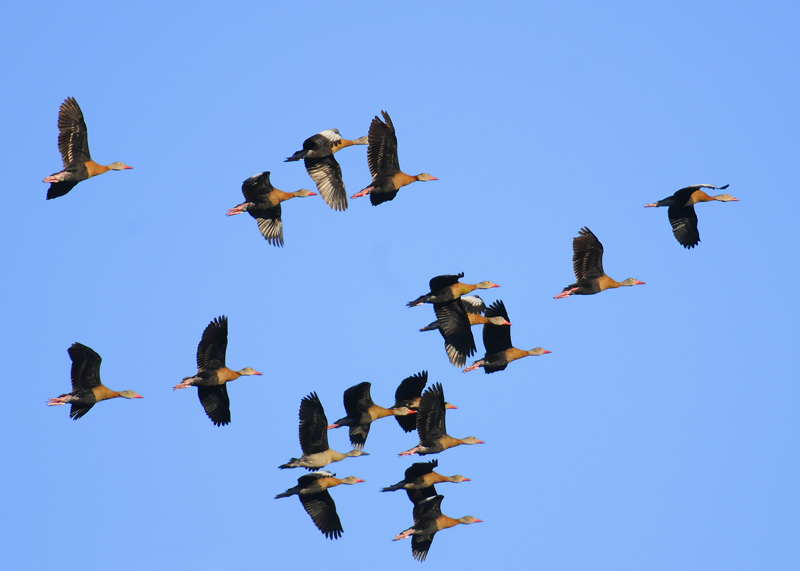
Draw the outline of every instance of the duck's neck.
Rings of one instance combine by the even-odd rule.
[[[110,389],[104,385],[100,385],[99,387],[95,387],[93,390],[95,397],[98,402],[100,401],[118,397],[121,396],[119,392]]]
[[[355,145],[368,145],[368,137],[364,136],[354,140],[341,139],[334,152],[339,150],[343,148]]]
[[[469,313],[468,318],[471,326],[485,324],[489,323],[489,319],[485,316],[481,314],[477,314]]]
[[[459,520],[446,515],[441,515],[437,520],[437,526],[439,530],[450,528],[463,522]]]
[[[85,163],[87,170],[89,178],[109,171],[110,170],[109,166],[101,165],[97,163],[90,159],[89,161]]]
[[[602,275],[598,280],[598,285],[601,291],[608,289],[618,288],[621,284],[613,279],[606,275]]]
[[[692,195],[692,202],[696,204],[697,203],[713,201],[718,199],[718,197],[709,195],[702,190],[696,190]]]
[[[443,436],[440,441],[443,449],[446,449],[463,444],[465,442],[461,439],[457,439],[448,435]]]

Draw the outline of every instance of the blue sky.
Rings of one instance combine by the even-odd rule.
[[[509,4],[293,4],[237,3],[226,6],[44,2],[7,7],[3,23],[6,192],[1,194],[6,364],[2,533],[9,569],[259,569],[301,564],[300,560],[368,558],[386,569],[414,569],[409,543],[389,540],[413,522],[406,497],[377,491],[399,480],[410,462],[396,454],[417,444],[389,419],[373,425],[364,456],[331,467],[340,476],[357,475],[367,483],[332,490],[345,531],[338,542],[324,539],[295,499],[273,500],[302,474],[276,467],[298,453],[297,412],[301,397],[316,390],[331,421],[343,416],[342,391],[366,379],[378,404],[390,403],[399,380],[424,369],[459,409],[448,413],[448,432],[487,441],[439,454],[440,472],[471,477],[471,483],[441,486],[444,513],[485,520],[437,534],[425,566],[554,569],[796,569],[799,501],[797,343],[795,208],[798,180],[797,4],[708,2]],[[376,207],[358,198],[345,213],[332,212],[318,196],[284,205],[285,249],[268,246],[250,216],[225,217],[226,210],[242,202],[241,182],[267,169],[276,187],[289,191],[314,185],[300,163],[283,163],[313,133],[337,127],[346,138],[362,137],[379,111],[388,110],[397,129],[400,165],[407,173],[429,172],[441,180],[403,188],[395,201]],[[464,271],[466,281],[491,280],[503,285],[483,297],[506,302],[516,347],[550,349],[553,354],[519,361],[500,374],[462,373],[448,363],[440,336],[417,330],[434,319],[430,307],[408,309],[404,303],[426,292],[431,276]],[[171,386],[195,371],[195,349],[206,324],[222,313],[230,318],[228,365],[264,372],[231,384],[232,425],[214,428],[191,391],[172,392]],[[135,168],[84,181],[64,198],[46,202],[44,177],[60,169],[55,119],[65,97],[75,96],[86,116],[92,157],[103,165],[121,160]],[[103,356],[102,379],[110,388],[139,391],[144,400],[103,402],[77,423],[45,400],[69,390],[69,345],[84,342]],[[551,298],[573,281],[570,240],[587,225],[605,245],[604,269],[617,280],[634,276],[648,285],[557,301]],[[695,183],[727,184],[740,203],[698,205],[701,244],[688,252],[673,239],[665,210],[642,207]],[[370,183],[364,146],[338,153],[349,195]],[[332,447],[347,451],[346,430],[330,434]]]

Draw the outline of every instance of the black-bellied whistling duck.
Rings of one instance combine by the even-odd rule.
[[[301,400],[299,412],[299,436],[301,448],[304,454],[299,458],[293,458],[287,463],[278,467],[282,469],[301,467],[311,470],[319,469],[333,462],[337,462],[349,457],[355,457],[369,454],[360,449],[354,449],[344,454],[329,448],[327,434],[328,422],[322,405],[315,391]]]
[[[407,491],[409,499],[416,505],[423,500],[437,495],[434,484],[447,482],[458,483],[472,481],[461,474],[448,477],[433,471],[438,465],[438,460],[431,460],[433,461],[415,463],[406,470],[404,479],[397,483],[391,486],[383,488],[379,491],[384,492],[396,491],[403,489]]]
[[[365,136],[355,140],[343,139],[337,129],[328,129],[310,137],[304,141],[302,150],[296,152],[284,162],[304,160],[305,166],[308,173],[315,182],[322,197],[331,208],[338,211],[345,211],[348,206],[346,193],[340,166],[333,155],[341,149],[354,145],[368,145],[368,137]]]
[[[460,298],[447,302],[433,304],[440,332],[445,342],[445,348],[451,364],[458,367],[464,366],[468,357],[472,356],[477,351],[471,329],[472,326],[482,324],[491,324],[497,326],[510,326],[511,324],[506,318],[500,315],[490,316],[466,311],[464,301]]]
[[[370,391],[371,383],[363,382],[347,389],[344,393],[343,400],[347,416],[340,419],[328,426],[328,430],[344,426],[349,426],[350,441],[354,448],[363,448],[372,422],[380,418],[391,416],[401,417],[417,413],[405,406],[397,406],[389,408],[385,408],[377,405],[372,401]]]
[[[579,232],[579,236],[573,239],[573,268],[577,281],[563,289],[554,299],[559,299],[568,297],[575,294],[580,295],[591,295],[606,290],[626,286],[642,285],[646,283],[630,277],[622,282],[617,282],[605,274],[602,261],[603,253],[603,247],[597,237],[585,226]]]
[[[198,390],[198,397],[207,415],[216,426],[228,425],[231,421],[230,404],[226,383],[237,379],[241,376],[263,375],[249,366],[237,372],[227,368],[225,364],[228,339],[228,322],[227,317],[223,315],[213,320],[205,329],[198,345],[196,358],[197,362],[198,372],[195,376],[185,378],[173,388],[175,390],[196,386]]]
[[[483,334],[483,340],[486,353],[483,359],[477,361],[462,371],[467,372],[483,367],[486,374],[504,370],[510,362],[528,356],[538,356],[552,352],[539,347],[528,351],[514,348],[511,341],[510,329],[509,325],[500,325],[490,322],[484,325]],[[508,315],[503,302],[498,300],[486,310],[485,315],[490,318],[500,316],[508,323]]]
[[[281,494],[275,495],[275,499],[298,495],[305,510],[311,517],[317,528],[329,539],[337,539],[342,536],[343,529],[333,500],[327,489],[343,484],[350,485],[366,481],[353,476],[342,479],[337,478],[329,471],[320,471],[301,476],[298,480],[298,485]]]
[[[447,434],[445,418],[446,410],[443,388],[441,383],[437,383],[427,389],[421,398],[417,418],[417,429],[420,440],[420,445],[399,454],[400,456],[409,455],[416,453],[420,455],[439,453],[447,449],[463,444],[483,444],[484,442],[473,436],[462,439],[453,438]]]
[[[419,411],[419,403],[428,378],[428,371],[423,371],[412,376],[405,378],[398,387],[395,394],[395,407],[403,406],[415,411]],[[417,429],[416,416],[394,416],[398,423],[405,432],[411,432]],[[446,409],[456,409],[457,407],[446,401],[445,406]]]
[[[270,244],[280,247],[284,246],[283,227],[281,216],[281,202],[297,197],[315,196],[317,194],[304,188],[294,192],[287,192],[274,188],[270,182],[270,172],[261,172],[245,180],[242,185],[242,192],[247,201],[229,210],[226,215],[230,216],[247,212],[258,222],[259,229],[264,237]]]
[[[111,170],[133,169],[121,162],[115,162],[107,166],[96,163],[91,159],[88,144],[87,129],[82,112],[76,100],[69,96],[62,104],[59,111],[58,126],[59,131],[58,144],[64,166],[63,170],[46,177],[43,182],[51,184],[48,190],[47,200],[66,195],[75,185],[84,180]]]
[[[485,302],[477,295],[471,295],[469,296],[463,296],[460,298],[462,307],[466,313],[483,314],[486,308]],[[439,321],[437,320],[420,329],[420,332],[428,331],[439,330],[440,326]]]
[[[109,389],[101,383],[99,372],[102,359],[96,352],[87,346],[75,342],[68,350],[72,363],[71,372],[72,392],[63,394],[58,397],[49,399],[47,403],[50,406],[71,404],[70,416],[74,421],[85,415],[97,402],[119,397],[130,399],[144,397],[131,390],[127,390],[119,392]]]
[[[457,281],[464,276],[463,272],[456,275],[443,275],[432,278],[429,283],[431,292],[407,303],[407,306],[411,307],[421,305],[425,303],[441,303],[457,299],[477,289],[486,289],[495,288],[501,286],[490,281],[485,281],[475,284],[465,284]]]
[[[397,535],[393,540],[394,541],[412,537],[412,551],[414,559],[423,562],[427,555],[434,537],[438,531],[453,527],[459,524],[467,524],[478,523],[484,521],[471,516],[465,516],[457,519],[441,514],[442,495],[438,495],[422,501],[414,506],[414,526]]]
[[[729,185],[719,187],[708,184],[699,184],[680,189],[671,196],[657,202],[645,205],[645,207],[655,207],[668,206],[668,216],[675,237],[679,243],[689,250],[694,247],[700,242],[698,227],[698,221],[694,205],[701,202],[719,201],[724,202],[740,200],[726,193],[715,196],[708,195],[702,188],[708,188],[720,190],[726,189]]]
[[[376,116],[372,121],[368,135],[368,148],[367,155],[370,172],[373,178],[372,184],[352,196],[353,199],[370,194],[371,205],[377,205],[394,199],[400,188],[417,181],[439,180],[428,173],[424,173],[414,176],[408,175],[400,170],[397,149],[397,140],[393,124],[387,112],[381,111],[386,123]]]

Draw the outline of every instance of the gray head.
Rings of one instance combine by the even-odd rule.
[[[542,347],[537,347],[527,352],[529,356],[538,356],[551,353],[551,351],[543,349]]]
[[[488,322],[494,325],[497,325],[499,326],[506,325],[508,326],[513,325],[503,317],[501,316],[493,316],[495,317],[491,317],[487,318]]]
[[[462,444],[481,444],[486,443],[473,436],[470,436],[462,440]]]
[[[739,201],[739,199],[733,197],[729,194],[725,193],[713,197],[715,200],[724,202],[733,201]]]
[[[405,406],[400,406],[398,407],[392,407],[388,410],[392,410],[395,416],[406,416],[410,414],[416,414],[417,411],[414,411]]]
[[[423,181],[440,180],[437,178],[432,176],[431,174],[427,173],[422,173],[416,176],[418,181]]]
[[[490,281],[483,281],[476,284],[475,283],[475,288],[478,289],[487,289],[499,287],[501,286]]]
[[[344,455],[347,457],[356,457],[364,455],[368,455],[370,454],[360,449],[354,449]]]
[[[629,278],[620,283],[620,286],[626,286],[643,285],[646,283],[641,281],[634,278]]]
[[[483,520],[478,519],[473,516],[464,516],[458,520],[460,523],[465,524],[479,523],[483,521]]]
[[[115,162],[107,166],[111,170],[119,170],[132,169],[133,167],[128,166],[122,162]]]
[[[341,480],[341,483],[344,484],[351,485],[357,483],[361,483],[365,482],[365,480],[357,478],[356,476],[351,476],[345,478]]]
[[[119,392],[119,396],[125,398],[129,399],[138,398],[143,398],[143,397],[132,390],[127,390]]]
[[[239,371],[238,371],[240,375],[244,376],[261,375],[263,374],[250,367],[247,367],[243,369]]]
[[[302,197],[315,196],[318,194],[306,189],[300,189],[294,193],[295,198],[296,197]]]
[[[462,475],[458,474],[460,475],[455,475],[449,478],[449,481],[454,483],[458,483],[471,481],[471,479],[467,478]]]

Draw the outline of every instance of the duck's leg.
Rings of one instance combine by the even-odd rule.
[[[246,212],[248,206],[252,203],[246,202],[228,210],[227,216],[230,216],[240,214]]]
[[[412,527],[397,535],[392,541],[396,541],[404,539],[409,537],[414,534],[415,529]]]
[[[470,366],[466,368],[462,371],[464,373],[475,370],[479,368],[484,365],[485,359],[482,359],[475,362]]]
[[[563,291],[553,298],[555,299],[559,299],[568,297],[578,290],[580,288],[576,287]]]
[[[350,197],[352,199],[365,196],[372,192],[372,191],[374,187],[370,185],[357,193]]]
[[[66,170],[48,176],[42,181],[48,183],[56,183],[64,181],[64,177],[68,174]]]
[[[195,380],[199,379],[199,377],[195,376],[193,377],[188,377],[183,379],[182,382],[177,385],[173,387],[173,390],[176,390],[190,387]]]
[[[418,450],[422,447],[418,445],[411,449],[400,453],[399,456],[412,455],[418,451]]]

